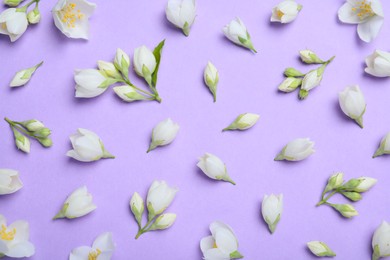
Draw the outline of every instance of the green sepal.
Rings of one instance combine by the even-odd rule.
[[[336,256],[336,253],[329,248],[325,243],[321,242],[320,243],[323,247],[324,245],[324,247],[326,250],[327,251],[319,254],[318,255],[318,256],[323,257],[332,257]]]
[[[251,41],[250,35],[247,30],[246,35],[246,39],[239,36],[238,37],[239,42],[245,47],[251,50],[256,53],[257,53],[256,49],[254,47],[252,42]]]
[[[137,92],[132,92],[124,94],[124,95],[130,99],[133,99],[134,101],[139,100],[143,100],[147,99],[146,97],[142,95]]]
[[[358,187],[363,180],[361,179],[350,179],[350,180],[341,186],[340,189],[347,191],[354,191],[355,188]]]
[[[38,138],[40,137],[36,138],[36,139],[42,146],[47,147],[51,147],[53,145],[53,141],[49,138]]]
[[[156,66],[154,71],[152,75],[150,76],[152,77],[151,82],[153,87],[156,88],[157,82],[157,78],[160,64],[161,60],[161,56],[162,50],[164,46],[165,42],[165,39],[164,39],[154,48],[153,53],[154,56],[156,60]]]
[[[380,257],[380,249],[378,244],[374,246],[372,257],[372,260],[376,260],[380,259],[381,255]]]
[[[235,251],[231,253],[230,254],[230,259],[240,259],[245,257],[240,253],[240,252],[236,250],[237,251]]]
[[[300,89],[299,94],[299,99],[304,100],[302,99],[306,99],[309,93],[309,91],[302,89]]]
[[[62,208],[53,218],[53,220],[59,219],[60,218],[64,218],[66,217],[66,213],[67,209],[69,206],[69,204],[67,203],[65,203]]]
[[[103,152],[103,156],[101,158],[108,158],[113,159],[116,157],[113,155],[105,149],[104,145],[101,140],[99,140],[101,147],[101,148]],[[96,158],[96,160],[99,160],[100,158]]]
[[[152,142],[150,144],[149,149],[148,147],[147,153],[148,153],[153,150],[157,147],[161,145],[164,141],[163,140],[157,141],[152,140]]]
[[[151,221],[156,215],[156,214],[151,203],[150,202],[147,204],[148,216],[148,221]]]
[[[184,26],[183,26],[182,30],[185,36],[188,37],[190,32],[190,27],[188,23],[189,22],[185,22]]]
[[[361,197],[360,193],[356,192],[351,192],[347,191],[345,192],[343,191],[339,193],[341,193],[341,194],[352,201],[358,201],[362,199],[362,195]]]
[[[284,75],[288,77],[301,77],[305,76],[305,74],[301,72],[294,68],[290,67],[288,68],[286,68],[284,72]]]
[[[119,79],[115,79],[108,76],[105,72],[101,71],[98,71],[107,79],[104,82],[103,81],[99,87],[100,88],[106,88],[120,81]]]
[[[30,79],[31,77],[34,73],[43,63],[43,61],[41,61],[41,62],[33,67],[30,68],[25,70],[25,71],[22,77],[20,78],[23,79]]]
[[[273,234],[276,228],[276,227],[280,220],[281,215],[279,213],[275,221],[272,224],[268,218],[266,218],[266,222],[267,222],[269,229],[271,233],[272,234]]]

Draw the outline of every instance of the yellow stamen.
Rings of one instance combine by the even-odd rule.
[[[10,241],[14,239],[16,233],[16,229],[14,228],[10,231],[7,232],[7,228],[4,224],[1,226],[0,235],[0,239],[3,240]]]
[[[372,9],[371,4],[371,2],[367,2],[367,0],[363,0],[356,3],[354,7],[352,7],[352,11],[357,13],[357,17],[358,16],[360,20],[363,20],[374,15],[375,14]]]
[[[280,19],[283,17],[284,13],[281,11],[279,10],[278,9],[276,14],[279,19]]]
[[[70,3],[64,7],[59,13],[61,20],[68,28],[75,28],[75,24],[78,20],[82,20],[84,18],[84,14],[79,10],[75,10],[76,6],[76,4],[74,3]]]
[[[88,255],[88,260],[97,260],[98,256],[101,254],[101,250],[97,249],[95,250],[97,251],[91,251]]]
[[[2,29],[6,30],[7,28],[6,23],[2,23],[1,25]]]

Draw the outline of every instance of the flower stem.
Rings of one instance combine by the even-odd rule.
[[[325,193],[324,195],[323,193],[322,200],[315,205],[318,206],[319,206],[323,204],[330,204],[326,202],[329,200],[330,196],[331,197],[338,192],[340,191],[338,190],[333,190],[335,191],[331,192],[328,196],[324,198]]]

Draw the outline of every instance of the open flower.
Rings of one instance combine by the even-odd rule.
[[[279,160],[298,161],[302,160],[306,158],[315,152],[313,148],[315,143],[309,140],[311,139],[307,138],[298,138],[288,143],[277,156],[276,156],[274,160],[278,161]]]
[[[210,230],[213,236],[208,236],[203,238],[200,242],[200,246],[203,256],[205,260],[226,260],[231,259],[244,258],[238,250],[238,241],[231,227],[219,221],[216,221],[210,224]]]
[[[356,121],[357,124],[362,128],[363,128],[363,116],[365,112],[366,108],[366,104],[365,99],[358,85],[348,87],[343,90],[343,91],[339,93],[339,103],[341,108],[345,115]]]
[[[75,159],[79,161],[85,162],[89,162],[98,160],[104,158],[116,158],[106,150],[103,143],[99,137],[93,132],[83,128],[79,128],[76,134],[71,135],[70,138],[72,144],[73,150],[68,151],[66,155]]]
[[[56,215],[53,219],[64,218],[72,219],[84,216],[88,214],[97,208],[95,204],[93,204],[93,197],[88,191],[86,186],[82,186],[74,191],[69,195],[64,203],[62,208]]]
[[[263,200],[262,203],[262,213],[264,221],[266,222],[272,234],[275,231],[276,227],[280,220],[281,215],[283,210],[283,194],[276,196],[273,194],[269,195],[271,196],[265,195]]]
[[[382,8],[381,2],[378,0],[347,0],[345,4],[339,9],[338,14],[339,20],[344,23],[353,24],[358,24],[357,29],[360,39],[366,42],[371,42],[378,34],[381,28],[384,21],[384,14]]]
[[[110,260],[112,255],[115,248],[115,244],[112,238],[112,233],[106,232],[97,237],[93,243],[92,247],[86,246],[77,247],[70,252],[69,260]]]
[[[274,7],[272,11],[272,15],[270,21],[272,22],[289,23],[295,20],[299,12],[302,8],[302,5],[298,4],[293,0],[284,0],[284,1],[280,3],[275,7]]]
[[[389,131],[382,139],[379,147],[373,156],[373,158],[380,156],[384,154],[390,154],[390,133]]]
[[[196,14],[196,4],[195,0],[168,0],[166,8],[166,16],[169,21],[178,28],[182,29],[183,33],[187,36],[189,35],[190,29],[195,20]]]
[[[390,53],[384,51],[378,50],[377,49],[374,53],[367,57],[365,61],[367,66],[365,69],[365,72],[373,76],[378,77],[390,77]]]
[[[178,124],[173,122],[170,118],[168,118],[155,126],[152,132],[152,140],[150,144],[149,148],[147,152],[149,152],[159,146],[162,146],[170,144],[175,138],[180,128]]]
[[[0,34],[4,34],[9,36],[9,37],[12,43],[13,42],[20,38],[26,30],[28,26],[28,23],[26,11],[21,9],[13,8],[9,8],[5,10],[0,14]]]
[[[372,260],[377,260],[382,257],[386,257],[390,255],[390,226],[388,222],[384,221],[383,221],[381,225],[378,227],[374,233],[372,240],[372,245],[373,251]]]
[[[178,190],[177,188],[173,188],[169,186],[168,185],[165,181],[154,181],[150,187],[148,192],[147,199],[147,207],[149,214],[149,220],[154,218],[154,216],[161,214],[171,203],[173,200]]]
[[[213,179],[226,181],[231,183],[235,186],[235,182],[229,176],[227,171],[226,166],[221,159],[214,155],[209,153],[205,153],[200,159],[199,157],[199,161],[197,165],[202,171],[205,174],[210,178]]]
[[[59,0],[55,6],[52,11],[53,15],[54,22],[57,28],[65,35],[70,38],[75,38],[88,39],[89,23],[88,19],[93,13],[97,5],[89,2],[85,0]]]
[[[17,171],[9,169],[0,169],[0,195],[10,194],[15,192],[22,188],[24,186],[19,178],[19,174]]]
[[[229,40],[238,45],[242,46],[251,50],[256,53],[257,52],[254,47],[249,33],[246,27],[239,17],[237,17],[233,20],[223,28],[223,31],[225,35]]]
[[[35,252],[35,248],[33,244],[29,240],[29,225],[26,221],[20,220],[16,221],[11,224],[7,226],[6,218],[2,215],[0,215],[0,256],[6,256],[14,258],[31,257]]]

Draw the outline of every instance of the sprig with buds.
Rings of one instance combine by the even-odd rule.
[[[11,120],[5,117],[5,120],[10,126],[13,132],[15,140],[15,143],[18,149],[26,153],[30,153],[30,142],[29,137],[35,139],[44,147],[51,147],[53,143],[50,137],[51,130],[44,125],[41,121],[34,119],[20,122]]]
[[[300,53],[300,57],[303,63],[308,64],[321,64],[318,68],[311,70],[307,73],[303,73],[296,69],[290,67],[285,69],[284,74],[287,78],[279,85],[278,89],[283,92],[289,93],[300,87],[299,96],[300,99],[305,99],[308,95],[310,90],[320,85],[322,80],[325,69],[330,62],[336,57],[334,56],[329,59],[330,60],[325,61],[321,59],[313,52],[309,50],[301,50]]]
[[[372,187],[376,184],[377,180],[373,178],[369,177],[361,177],[344,182],[343,173],[336,173],[330,177],[321,197],[321,201],[316,204],[316,206],[327,205],[333,208],[339,212],[343,217],[350,218],[354,216],[358,215],[358,213],[351,204],[334,204],[327,202],[331,197],[337,193],[342,195],[351,201],[354,202],[358,201],[362,199],[361,193],[368,191]]]

